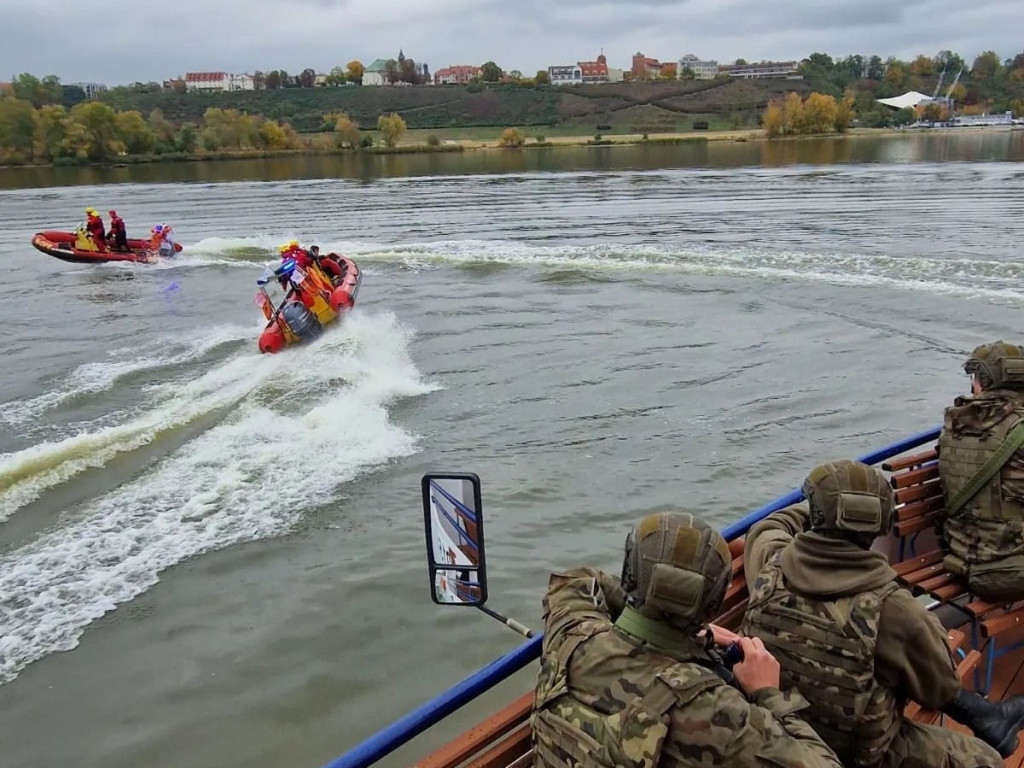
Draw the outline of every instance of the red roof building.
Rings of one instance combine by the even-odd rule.
[[[594,61],[582,61],[578,63],[582,73],[582,79],[584,83],[595,83],[608,82],[609,75],[606,58],[603,53]]]
[[[634,80],[656,79],[661,72],[663,64],[656,59],[645,57],[642,53],[638,52],[633,57],[631,70]]]
[[[437,85],[450,84],[467,84],[473,78],[481,75],[481,67],[473,65],[456,65],[437,70],[434,74],[434,82]]]

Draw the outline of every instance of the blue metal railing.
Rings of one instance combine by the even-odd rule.
[[[414,710],[327,764],[322,768],[365,768],[390,753],[462,706],[512,675],[540,656],[543,633],[539,634]],[[724,528],[721,533],[729,541],[745,534],[751,526],[769,514],[801,501],[803,493],[797,489],[780,497]],[[938,437],[941,428],[936,427],[914,435],[859,457],[859,461],[868,464],[875,464],[920,446]]]

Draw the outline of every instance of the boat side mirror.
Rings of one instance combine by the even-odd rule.
[[[472,473],[426,473],[421,482],[431,598],[436,604],[446,605],[482,606],[487,599],[482,509],[479,477]]]

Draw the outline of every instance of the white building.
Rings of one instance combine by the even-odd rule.
[[[719,71],[719,66],[717,61],[713,60],[702,60],[698,57],[692,54],[687,54],[680,59],[677,64],[677,79],[681,79],[684,69],[688,67],[694,74],[696,79],[701,80],[710,80],[715,78]]]
[[[256,89],[255,77],[247,73],[235,74],[224,72],[187,72],[184,78],[187,89],[191,91],[221,92],[226,91],[251,91]]]
[[[92,82],[78,82],[69,84],[69,85],[78,87],[82,89],[87,99],[93,99],[101,93],[107,91],[107,86],[103,84]]]
[[[803,79],[799,72],[798,62],[794,61],[787,62],[763,62],[755,64],[723,65],[719,67],[719,72],[738,78],[747,79],[779,78],[794,79]]]
[[[608,67],[608,82],[613,83],[622,82],[624,78],[624,70],[618,68]]]
[[[582,69],[578,63],[573,65],[548,66],[549,77],[552,85],[577,85],[583,83],[583,76]]]
[[[255,90],[255,78],[251,75],[247,73],[233,74],[230,77],[228,90],[233,91],[251,91]]]
[[[362,86],[382,86],[387,84],[385,63],[385,60],[377,58],[369,66],[365,67],[362,78]]]

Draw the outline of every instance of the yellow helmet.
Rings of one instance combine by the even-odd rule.
[[[291,244],[283,244],[278,247],[279,253],[283,254],[288,252],[291,248]]]
[[[96,209],[89,207],[85,209],[85,213],[93,215],[97,215]]]
[[[297,249],[301,246],[298,240],[293,240],[288,244],[290,248]]]

